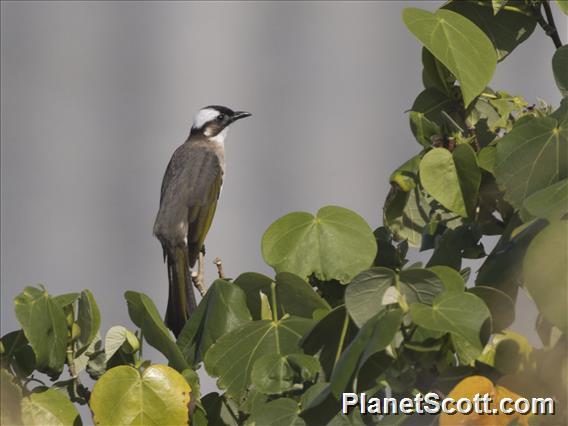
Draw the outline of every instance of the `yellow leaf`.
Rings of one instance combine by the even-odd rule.
[[[488,394],[491,399],[489,406],[489,410],[498,409],[500,400],[504,398],[510,398],[514,401],[521,396],[504,387],[496,386],[488,379],[482,376],[472,376],[464,379],[455,386],[449,394],[448,397],[457,401],[461,398],[466,398],[473,401],[477,393],[481,396]],[[468,414],[464,414],[457,412],[454,414],[440,414],[439,426],[505,426],[514,420],[521,426],[528,426],[529,415],[512,414],[506,415],[502,413],[494,414],[478,414],[473,410]],[[456,408],[455,403],[448,405],[452,408]]]

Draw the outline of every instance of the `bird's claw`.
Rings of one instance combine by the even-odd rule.
[[[191,275],[194,286],[196,287],[202,297],[205,295],[206,291],[204,280],[204,253],[200,251],[198,261],[198,272],[193,271]]]

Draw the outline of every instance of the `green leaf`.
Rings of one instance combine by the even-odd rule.
[[[474,24],[469,20],[458,14],[447,10],[439,10],[434,13],[415,8],[406,8],[403,12],[403,19],[406,25],[418,40],[442,63],[453,73],[460,82],[461,87],[466,107],[478,95],[482,92],[491,80],[497,63],[497,57],[493,46],[487,36]]]
[[[420,326],[434,331],[449,332],[459,338],[461,338],[475,350],[477,354],[481,353],[483,346],[480,339],[480,335],[481,329],[485,321],[490,317],[490,313],[486,305],[481,299],[474,295],[466,292],[467,293],[442,293],[434,300],[431,306],[420,303],[415,303],[410,306],[410,310],[413,322]]]
[[[564,13],[564,14],[568,15],[568,0],[557,0],[557,3],[559,7]]]
[[[377,247],[373,232],[367,223],[357,214],[347,209],[335,206],[328,206],[320,209],[315,217],[308,213],[302,212],[291,213],[279,219],[270,226],[262,237],[262,253],[265,261],[278,272],[291,272],[303,278],[307,278],[313,274],[321,281],[336,279],[343,283],[349,282],[357,273],[371,265],[376,255]]]
[[[20,405],[22,398],[22,389],[15,383],[14,378],[6,369],[2,368],[0,371],[0,424],[5,425],[18,425],[22,424],[20,412]]]
[[[207,426],[237,426],[237,421],[228,406],[226,397],[225,395],[221,396],[215,391],[204,396],[201,400],[201,402],[207,414]]]
[[[321,369],[317,358],[308,355],[300,354],[283,355],[276,353],[261,356],[254,364],[251,374],[251,379],[252,383],[258,391],[267,394],[276,394],[291,390],[295,382],[303,382],[312,379]]]
[[[393,233],[395,240],[399,241],[403,240],[407,240],[409,245],[416,247],[420,247],[422,240],[422,234],[424,226],[429,222],[430,207],[418,185],[418,171],[421,157],[417,155],[399,167],[391,174],[390,181],[392,186],[388,194],[383,208],[384,214],[383,220],[385,225]]]
[[[150,365],[142,374],[131,366],[118,366],[107,371],[95,384],[90,401],[90,407],[93,413],[94,423],[98,425],[161,425],[188,424],[189,414],[190,393],[191,389],[184,377],[179,373],[171,368],[164,365]]]
[[[86,289],[81,292],[78,304],[78,315],[77,324],[79,325],[81,332],[79,339],[81,346],[88,346],[99,332],[100,322],[100,313],[96,302],[90,290]]]
[[[434,148],[424,156],[420,164],[420,178],[424,189],[445,207],[454,212],[464,217],[471,216],[475,208],[481,179],[481,175],[473,149],[467,145],[463,144],[456,147],[452,155],[446,148]]]
[[[479,152],[478,157],[478,162],[480,167],[485,170],[494,175],[494,167],[496,155],[496,146],[486,146]]]
[[[36,368],[40,371],[58,374],[62,371],[66,356],[67,334],[67,324],[63,310],[48,294],[42,285],[40,288],[34,287],[27,287],[15,299],[15,307],[16,315],[36,356]]]
[[[340,394],[346,389],[349,383],[366,361],[374,354],[386,348],[391,342],[400,326],[402,319],[402,311],[397,308],[383,311],[365,323],[353,340],[342,354],[337,363],[333,371],[331,378],[331,389],[334,396],[339,399]]]
[[[478,28],[482,30],[491,41],[497,53],[497,58],[500,62],[511,53],[516,47],[527,39],[531,35],[535,28],[537,23],[535,18],[531,15],[530,11],[519,2],[515,2],[516,8],[501,9],[507,1],[503,0],[492,0],[493,4],[493,9],[483,2],[475,1],[467,1],[461,0],[448,3],[442,8],[458,13],[473,22]],[[499,14],[494,11],[499,9]]]
[[[287,313],[291,315],[299,316],[312,319],[315,310],[328,311],[331,309],[328,303],[314,291],[314,288],[304,280],[296,275],[288,272],[277,273],[275,279],[278,310],[278,315],[282,316]],[[235,284],[242,288],[246,294],[247,304],[252,314],[254,319],[271,319],[272,317],[261,318],[261,297],[267,296],[269,301],[271,297],[271,287],[272,279],[261,274],[255,273],[243,273],[235,280]],[[272,308],[265,304],[265,311]]]
[[[105,338],[104,349],[106,360],[109,360],[119,349],[125,342],[129,343],[132,349],[138,349],[139,345],[137,337],[129,330],[122,326],[112,326],[108,331]]]
[[[462,108],[458,102],[442,91],[434,87],[428,87],[417,96],[411,108],[411,111],[423,113],[426,118],[432,122],[441,125],[447,121],[446,115],[448,115],[454,120],[460,122],[461,120],[458,113],[459,109]]]
[[[195,365],[201,362],[210,346],[221,336],[235,329],[242,324],[251,320],[251,316],[247,306],[245,293],[241,288],[233,283],[218,278],[210,287],[196,310],[185,325],[178,339],[177,344],[189,364]]]
[[[357,332],[357,328],[346,311],[345,306],[342,305],[335,308],[324,317],[318,321],[315,325],[303,338],[300,343],[305,353],[312,355],[318,354],[320,363],[323,369],[325,376],[330,378],[341,340],[341,333],[345,327],[345,337],[342,342],[344,347],[350,342]]]
[[[512,324],[515,318],[515,307],[513,299],[504,292],[496,288],[478,285],[467,290],[483,300],[489,309],[492,319],[492,332],[498,332],[504,330]]]
[[[292,368],[295,372],[300,378],[302,382],[309,381],[313,381],[317,375],[322,369],[320,364],[318,358],[304,354],[300,353],[294,353],[286,356],[287,359]]]
[[[265,320],[269,320],[273,319],[273,314],[269,299],[267,295],[261,291],[259,291],[260,303],[260,318],[258,319]]]
[[[384,223],[391,231],[397,241],[401,241],[406,240],[411,247],[421,247],[423,229],[429,221],[430,207],[425,198],[422,192],[418,186],[408,192],[403,191],[397,187],[393,186],[389,192],[384,207]]]
[[[254,320],[265,319],[261,317],[261,308],[260,291],[266,295],[269,295],[271,286],[273,279],[262,274],[253,272],[247,272],[240,275],[235,279],[234,283],[242,289],[245,293],[247,306]]]
[[[35,369],[35,355],[24,334],[23,330],[18,330],[9,333],[3,336],[0,342],[4,350],[0,356],[0,360],[3,366],[10,365],[18,377],[23,378],[29,376]]]
[[[465,282],[462,276],[459,272],[452,268],[445,266],[434,266],[427,268],[436,274],[442,282],[446,293],[462,293],[465,289]]]
[[[215,344],[207,351],[205,358],[205,365],[207,372],[211,375],[219,378],[217,383],[219,388],[226,389],[228,394],[233,397],[240,395],[251,383],[251,371],[254,364],[262,355],[275,354],[285,355],[299,351],[298,343],[300,339],[313,325],[313,321],[302,318],[285,318],[278,321],[263,320],[244,323],[237,328],[219,338]]]
[[[282,272],[277,274],[275,278],[277,299],[278,303],[281,307],[284,314],[288,314],[312,319],[315,310],[319,310],[330,311],[331,309],[328,303],[315,292],[313,287],[304,280],[296,275],[288,272]]]
[[[519,229],[522,223],[516,214],[510,219],[506,229],[494,248],[478,271],[476,279],[476,285],[488,286],[499,289],[505,293],[515,302],[519,286],[523,284],[522,271],[522,262],[529,244],[534,237],[547,223],[543,220],[536,220],[528,224],[524,225],[523,229]]]
[[[545,218],[551,220],[558,220],[568,213],[568,179],[564,179],[536,192],[535,192],[525,199],[523,206],[526,211],[531,215],[535,217]]]
[[[419,112],[411,111],[409,117],[410,115],[410,121],[411,129],[415,137],[419,143],[423,146],[427,147],[432,145],[432,136],[438,135],[442,134],[441,133],[440,127],[435,123],[429,120],[423,113]]]
[[[393,288],[397,279],[395,272],[389,269],[382,267],[376,267],[362,272],[355,277],[351,283],[347,286],[345,294],[345,304],[348,312],[357,326],[360,327],[370,319],[387,307],[383,300],[388,289]]]
[[[525,200],[532,194],[557,182],[568,177],[568,124],[566,120],[561,127],[556,119],[548,117],[538,117],[523,122],[515,127],[497,143],[497,150],[495,162],[495,176],[500,187],[505,191],[504,198],[517,209],[521,209]]]
[[[424,48],[422,50],[422,59],[423,67],[422,78],[423,84],[426,89],[431,88],[435,88],[446,95],[451,97],[453,95],[452,90],[454,86],[455,78],[444,65],[439,62],[431,53],[428,49]]]
[[[405,296],[407,303],[411,304],[412,303],[418,302],[426,304],[432,304],[433,300],[444,290],[444,285],[440,277],[434,272],[428,269],[416,268],[409,268],[400,272],[399,277],[399,289],[401,294]]]
[[[53,299],[61,308],[65,308],[73,303],[79,298],[80,294],[78,293],[67,293],[57,296],[53,297]]]
[[[251,415],[245,424],[248,426],[304,426],[305,424],[304,420],[299,417],[300,410],[297,402],[289,398],[280,398],[262,405],[257,408]]]
[[[552,66],[555,80],[558,87],[563,97],[568,96],[568,44],[557,49],[552,59]]]
[[[28,397],[24,398],[21,403],[22,419],[25,425],[32,426],[44,426],[48,425],[61,426],[78,426],[82,424],[80,417],[75,407],[63,392],[53,389],[47,389],[47,390],[33,393]]]
[[[175,369],[180,372],[189,367],[181,351],[172,339],[170,333],[164,324],[152,300],[145,294],[132,291],[126,291],[125,296],[127,302],[129,315],[133,323],[141,329],[144,337],[149,344],[161,352]]]
[[[568,271],[568,221],[554,221],[535,236],[528,248],[523,263],[523,270],[525,282],[525,286],[534,300],[541,314],[551,323],[566,333],[568,329],[566,313],[566,302],[568,298],[568,292],[566,282],[566,271]]]

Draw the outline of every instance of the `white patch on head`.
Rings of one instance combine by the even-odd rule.
[[[210,121],[219,115],[219,111],[212,108],[205,108],[198,111],[195,116],[192,127],[196,129],[201,129],[205,123]]]

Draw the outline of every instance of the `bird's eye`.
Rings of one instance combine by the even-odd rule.
[[[216,117],[218,121],[220,121],[224,120],[225,117],[224,114],[220,114]]]

